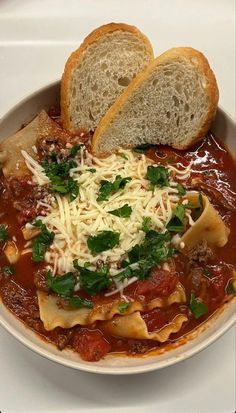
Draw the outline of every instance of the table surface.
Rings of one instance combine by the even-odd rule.
[[[98,0],[77,1],[53,0],[0,0],[0,117],[23,97],[61,76],[66,59],[92,29],[102,24],[113,21],[121,21],[136,25],[147,34],[153,43],[156,55],[174,46],[192,46],[204,52],[208,58],[217,78],[220,91],[220,105],[235,118],[235,4],[233,0],[223,1],[185,0]],[[145,411],[167,413],[179,412],[184,413],[233,413],[235,409],[235,384],[236,358],[235,341],[236,331],[234,327],[215,343],[191,359],[160,371],[134,376],[115,377],[95,375],[76,371],[53,363],[28,350],[0,327],[0,413],[51,412],[133,412],[137,413]]]

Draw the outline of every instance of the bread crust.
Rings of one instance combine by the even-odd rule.
[[[132,33],[145,43],[147,50],[153,60],[154,56],[153,50],[149,40],[137,27],[133,26],[123,23],[109,23],[101,26],[92,31],[84,40],[80,47],[71,54],[66,63],[62,77],[61,82],[61,115],[63,126],[68,130],[72,131],[72,126],[70,120],[70,115],[68,109],[68,105],[70,90],[70,84],[74,69],[78,66],[82,60],[87,48],[94,43],[95,43],[103,37],[110,33],[118,31],[122,31]]]
[[[209,106],[207,115],[203,124],[198,131],[186,145],[173,145],[174,148],[182,150],[187,149],[195,144],[202,139],[208,130],[215,115],[219,97],[219,92],[215,76],[209,65],[208,61],[202,53],[195,49],[188,47],[180,47],[178,48],[173,48],[167,51],[155,59],[132,81],[121,95],[120,95],[101,120],[94,134],[92,141],[92,152],[98,154],[98,148],[104,132],[109,126],[115,116],[132,94],[142,83],[153,69],[162,64],[177,59],[181,59],[185,58],[193,64],[197,66],[199,71],[205,76],[206,82],[205,90],[209,100]],[[108,155],[108,153],[104,154],[101,155]]]

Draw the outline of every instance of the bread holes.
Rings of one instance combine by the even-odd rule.
[[[180,94],[182,94],[182,85],[179,83],[177,83],[175,87],[176,91]]]
[[[176,120],[176,125],[179,126],[180,121],[180,117],[178,116]]]
[[[171,116],[171,115],[169,111],[167,111],[166,116],[169,120]]]
[[[172,99],[173,99],[174,102],[174,106],[179,107],[179,99],[174,95]]]
[[[108,66],[107,65],[104,61],[101,65],[101,68],[104,72],[106,70]]]
[[[93,91],[97,91],[98,87],[97,83],[96,83],[92,85],[91,90]]]
[[[108,92],[109,91],[105,90],[102,95],[105,97],[108,96]]]
[[[120,77],[118,80],[118,84],[121,86],[125,87],[129,85],[130,81],[131,80],[127,77]]]
[[[190,119],[192,122],[194,118],[194,114],[191,114]]]
[[[188,103],[185,103],[184,108],[185,112],[188,112],[189,111],[189,107]]]
[[[158,82],[157,78],[156,80],[155,78],[153,81],[153,86],[156,86]]]
[[[75,85],[72,89],[72,97],[75,98],[76,94],[76,90]]]

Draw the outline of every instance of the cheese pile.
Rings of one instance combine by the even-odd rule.
[[[146,179],[147,167],[155,163],[143,154],[137,154],[130,150],[123,150],[104,159],[99,159],[91,155],[83,146],[77,159],[78,167],[71,169],[70,174],[79,184],[79,195],[74,201],[69,202],[68,197],[56,194],[54,206],[48,206],[48,214],[44,217],[39,217],[50,231],[54,231],[55,235],[54,241],[45,256],[46,262],[53,267],[53,273],[63,273],[73,270],[73,260],[77,258],[81,266],[87,261],[95,265],[98,260],[109,262],[114,275],[117,271],[117,264],[124,254],[136,244],[143,241],[145,234],[141,228],[145,217],[150,217],[152,221],[152,228],[161,232],[165,230],[165,226],[171,217],[173,208],[179,203],[179,197],[175,177],[179,180],[186,179],[191,171],[191,165],[184,169],[179,170],[169,164],[168,168],[170,186],[161,188],[156,187],[150,188],[150,182]],[[93,256],[87,246],[87,237],[96,235],[102,230],[108,230],[120,233],[120,243],[112,249]],[[114,181],[118,174],[123,178],[130,177],[131,179],[124,188],[109,196],[107,201],[97,202],[101,180]],[[41,185],[48,183],[48,179],[44,174],[42,168],[36,161],[32,162],[28,154],[23,154],[37,183]],[[133,209],[130,218],[121,218],[108,213],[125,205],[126,203]]]

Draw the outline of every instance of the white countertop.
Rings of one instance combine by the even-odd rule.
[[[0,117],[23,97],[42,86],[60,77],[65,61],[68,56],[91,30],[100,25],[112,21],[121,21],[136,25],[149,36],[158,54],[174,46],[192,46],[204,52],[208,58],[218,80],[221,106],[235,118],[235,13],[233,0],[222,1],[186,0],[96,0],[78,1],[52,0],[1,0],[0,6]],[[235,377],[236,365],[236,354],[235,345],[236,331],[234,327],[214,344],[193,358],[164,370],[137,376],[116,377],[87,374],[57,365],[31,352],[0,328],[0,413],[51,412],[115,412],[140,413],[144,411],[162,413],[232,413],[236,410],[235,395],[236,381]]]

